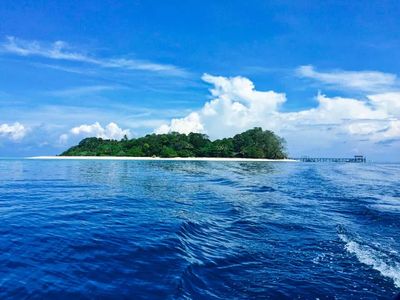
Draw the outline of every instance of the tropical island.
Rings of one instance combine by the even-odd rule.
[[[219,139],[211,141],[206,134],[196,133],[183,134],[175,132],[164,134],[149,134],[143,137],[133,139],[129,139],[125,136],[122,140],[110,140],[93,137],[83,139],[79,144],[70,148],[59,156],[104,156],[137,157],[158,157],[167,158],[190,157],[209,158],[213,157],[218,158],[248,158],[271,159],[286,159],[287,155],[285,151],[285,140],[271,131],[262,129],[259,126],[244,132],[228,138]]]

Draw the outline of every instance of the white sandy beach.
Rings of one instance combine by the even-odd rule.
[[[149,161],[209,161],[232,162],[297,162],[297,160],[289,159],[266,159],[244,158],[229,158],[207,157],[180,157],[172,158],[150,157],[141,157],[109,156],[36,156],[32,157],[27,157],[27,159],[46,160],[132,160],[139,161],[144,160]]]

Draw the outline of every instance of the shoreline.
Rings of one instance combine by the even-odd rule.
[[[246,158],[233,158],[211,157],[177,157],[173,158],[151,157],[144,157],[110,156],[35,156],[31,157],[26,157],[26,159],[39,160],[122,160],[145,161],[210,161],[233,162],[298,162],[297,160],[289,159],[268,159]]]

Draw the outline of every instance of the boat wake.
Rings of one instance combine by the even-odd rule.
[[[346,232],[343,228],[338,228],[338,235],[341,241],[345,243],[345,250],[351,254],[355,255],[359,262],[368,266],[379,272],[383,276],[392,279],[396,287],[400,289],[400,262],[399,258],[395,256],[396,251],[390,251],[384,250],[379,249],[375,246],[368,245],[360,241]]]

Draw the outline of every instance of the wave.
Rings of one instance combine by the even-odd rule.
[[[341,241],[345,243],[345,248],[349,253],[354,254],[361,263],[371,267],[375,270],[379,272],[383,276],[392,279],[396,287],[400,289],[400,263],[393,256],[372,247],[368,245],[364,244],[349,236],[343,229],[339,229],[338,235]]]
[[[378,201],[373,201],[375,202],[371,204],[370,203],[369,208],[386,213],[390,213],[397,214],[400,212],[400,201],[399,197],[390,196],[386,195],[380,195],[378,199]]]
[[[381,212],[388,213],[396,214],[400,213],[400,205],[384,204],[374,204],[369,206],[370,208]]]

